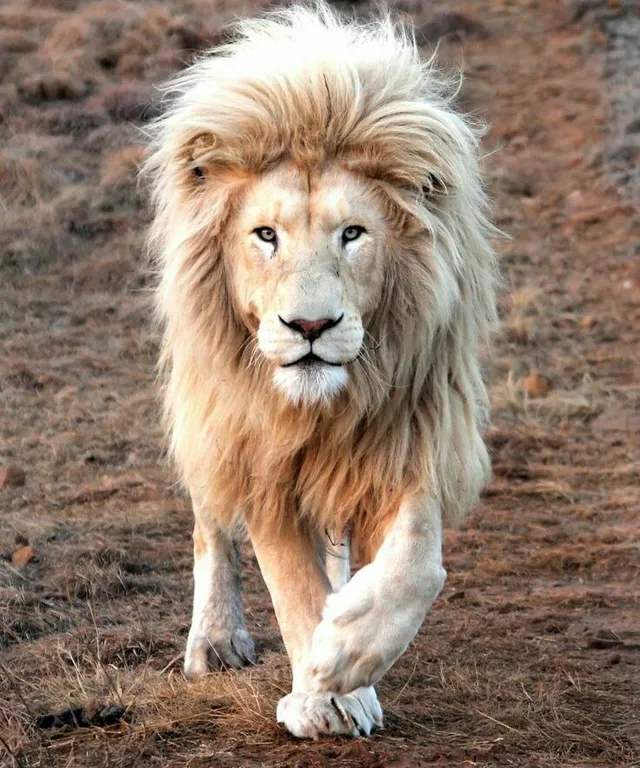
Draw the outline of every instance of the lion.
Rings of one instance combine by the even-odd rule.
[[[160,359],[170,451],[194,507],[194,600],[184,665],[187,677],[256,663],[255,649],[244,618],[235,535],[247,532],[272,601],[292,669],[292,689],[277,705],[277,718],[295,737],[312,738],[330,734],[369,735],[384,718],[374,686],[407,648],[445,582],[441,551],[443,526],[457,524],[474,504],[490,473],[490,461],[480,433],[489,409],[478,356],[496,321],[494,232],[479,169],[479,127],[457,113],[452,103],[456,86],[421,56],[410,26],[385,14],[368,23],[345,19],[323,2],[294,6],[239,23],[230,41],[197,61],[167,86],[168,106],[153,126],[149,161],[155,212],[149,242],[158,274],[157,305],[163,336]],[[360,569],[350,578],[349,554],[357,553]]]

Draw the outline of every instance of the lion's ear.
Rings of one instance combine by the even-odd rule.
[[[206,179],[208,171],[213,161],[214,151],[217,143],[214,134],[199,134],[190,140],[186,145],[183,152],[183,157],[189,174],[190,180],[194,185],[201,185]]]
[[[440,200],[449,193],[450,189],[445,180],[436,173],[431,172],[427,174],[427,178],[422,188],[423,195],[427,201],[432,201],[436,202]]]

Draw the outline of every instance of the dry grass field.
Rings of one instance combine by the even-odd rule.
[[[511,238],[499,242],[505,285],[501,299],[502,331],[487,362],[495,413],[487,436],[494,458],[494,480],[463,529],[446,535],[446,588],[410,649],[379,686],[387,726],[371,739],[297,743],[275,724],[275,703],[289,687],[288,668],[269,599],[250,550],[245,550],[248,617],[261,662],[247,672],[214,674],[193,685],[183,680],[181,664],[190,611],[191,511],[165,463],[153,379],[158,340],[151,326],[142,245],[150,211],[135,174],[144,153],[144,125],[158,110],[158,84],[219,39],[227,19],[259,8],[237,0],[6,0],[0,5],[0,346],[0,517],[0,766],[104,768],[281,766],[303,768],[325,765],[406,768],[429,766],[639,766],[640,754],[640,222],[633,196],[640,167],[637,85],[622,72],[618,32],[633,28],[637,5],[625,0],[402,0],[397,5],[416,20],[427,51],[441,36],[442,61],[464,69],[463,106],[490,121],[485,164],[498,224]]]

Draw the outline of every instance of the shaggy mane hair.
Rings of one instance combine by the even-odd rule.
[[[243,517],[253,525],[284,526],[304,517],[315,519],[319,528],[353,529],[365,550],[407,492],[428,493],[440,499],[446,524],[456,524],[474,503],[490,472],[489,459],[479,431],[487,411],[487,398],[477,354],[495,322],[495,257],[487,239],[495,232],[488,221],[477,161],[478,133],[450,106],[454,88],[422,57],[410,31],[387,15],[367,24],[344,20],[323,3],[293,7],[238,24],[233,41],[199,60],[166,88],[172,104],[152,128],[153,144],[147,170],[151,173],[156,214],[150,240],[159,275],[157,304],[164,331],[161,366],[166,384],[165,404],[171,449],[183,480],[198,503],[208,504],[221,525],[230,526]],[[375,189],[400,248],[388,254],[382,300],[369,323],[361,359],[350,366],[350,385],[333,403],[297,408],[276,391],[255,346],[254,330],[241,323],[230,284],[225,234],[247,181],[287,160],[308,171],[335,161]]]

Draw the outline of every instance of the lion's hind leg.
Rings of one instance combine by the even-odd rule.
[[[194,593],[192,621],[185,654],[184,671],[188,677],[195,678],[205,674],[211,669],[239,668],[256,662],[254,643],[246,628],[240,588],[240,561],[236,545],[230,536],[219,528],[211,517],[194,504],[195,522],[193,537],[194,541]]]

